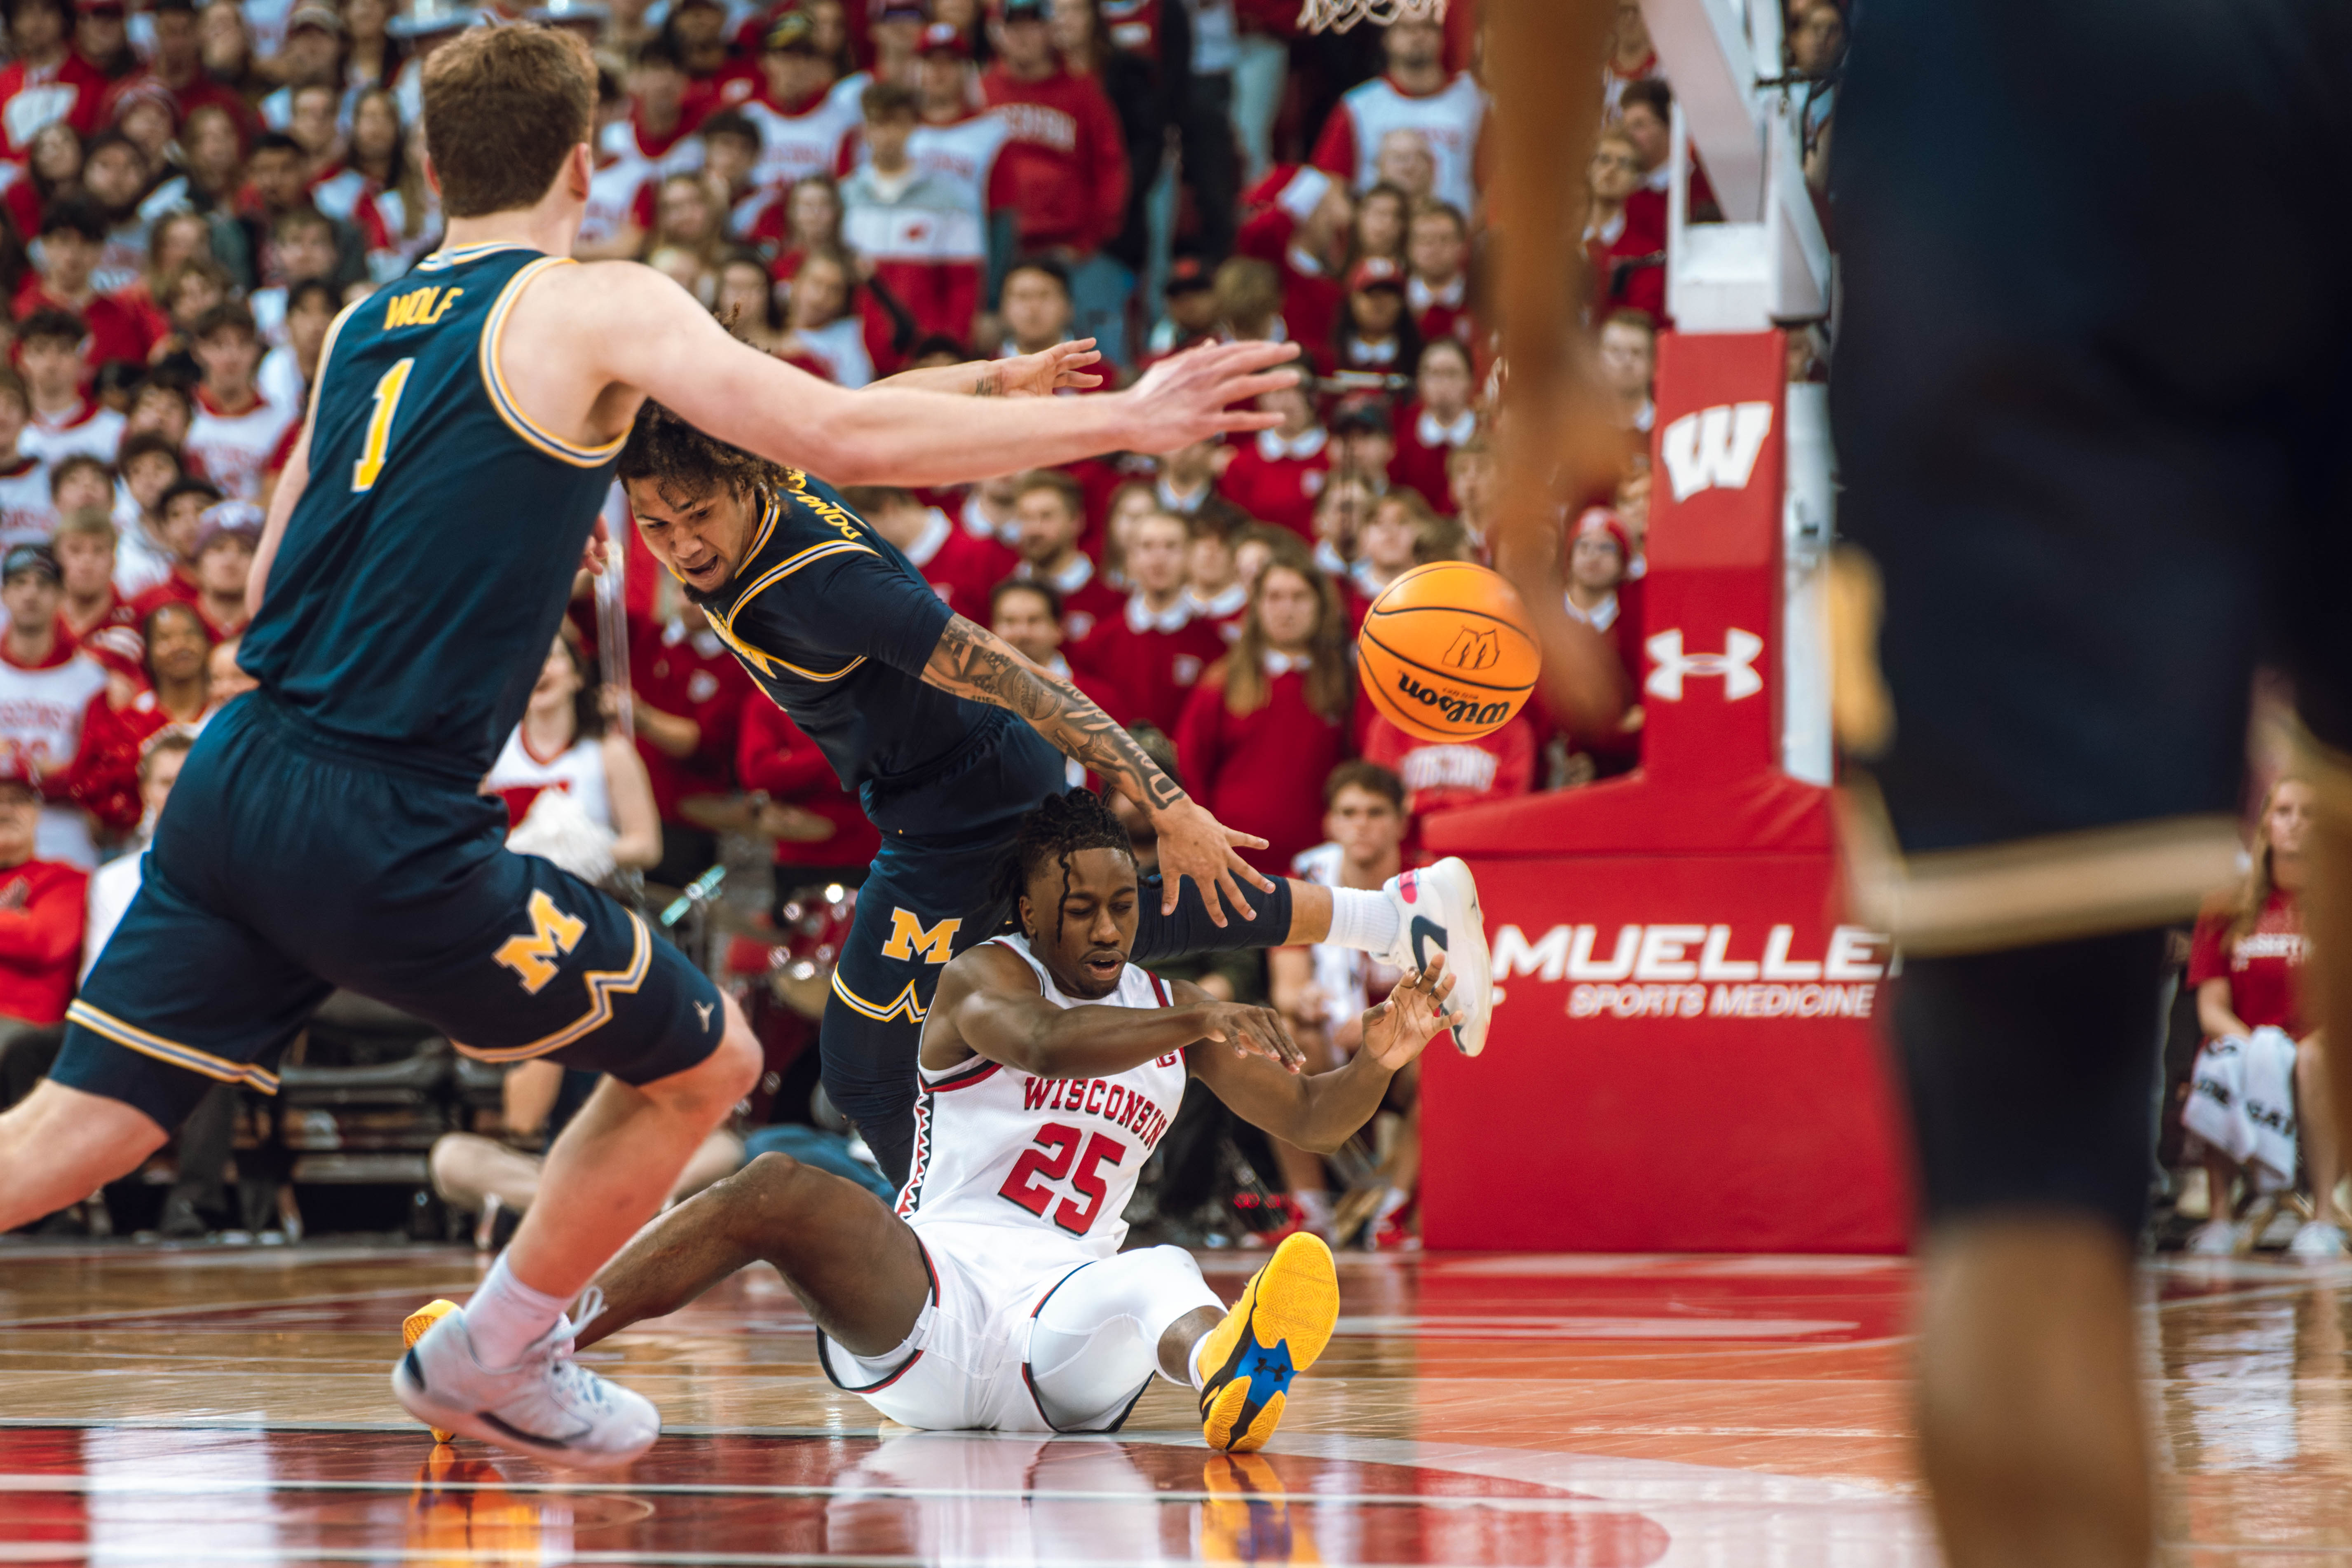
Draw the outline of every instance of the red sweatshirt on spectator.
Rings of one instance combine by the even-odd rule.
[[[0,159],[21,164],[29,161],[32,141],[49,122],[63,119],[86,143],[102,126],[101,109],[109,80],[69,47],[62,60],[52,66],[36,67],[18,59],[0,68]]]
[[[983,625],[988,623],[991,593],[996,584],[1013,574],[1020,561],[1014,552],[993,538],[979,536],[956,524],[943,510],[933,507],[926,531],[902,552],[953,612]]]
[[[1019,213],[1020,242],[1024,250],[1065,247],[1090,254],[1122,228],[1128,195],[1128,163],[1120,124],[1097,80],[1059,70],[1037,81],[1018,79],[999,65],[982,76],[983,100],[1003,116],[1011,133],[1002,154]]]
[[[1234,456],[1218,481],[1218,490],[1254,519],[1291,531],[1310,544],[1315,542],[1315,507],[1327,481],[1332,460],[1327,431],[1319,426],[1287,439],[1273,429],[1234,438]]]
[[[1476,429],[1475,411],[1467,409],[1450,425],[1442,424],[1415,402],[1400,412],[1395,426],[1395,449],[1387,471],[1391,484],[1418,491],[1438,512],[1450,515],[1457,510],[1449,487],[1448,460],[1455,447],[1469,440]]]
[[[1526,795],[1532,787],[1538,749],[1534,723],[1518,715],[1493,733],[1472,742],[1433,742],[1413,738],[1375,711],[1360,730],[1361,755],[1396,772],[1405,784],[1412,820],[1412,841],[1417,845],[1425,816],[1444,811]]]
[[[143,366],[154,340],[150,334],[150,325],[142,314],[110,294],[96,294],[85,307],[78,307],[47,294],[37,274],[27,274],[14,300],[16,318],[20,321],[38,310],[54,309],[82,318],[90,331],[86,359],[92,368],[116,360]]]
[[[1125,598],[1105,582],[1093,559],[1077,552],[1067,565],[1054,574],[1040,574],[1026,562],[1020,563],[1011,575],[1024,580],[1043,580],[1060,595],[1063,605],[1064,653],[1083,667],[1091,668],[1094,661],[1088,643],[1098,626],[1108,624],[1124,610]]]
[[[744,697],[737,759],[738,780],[744,790],[765,792],[772,800],[818,815],[835,825],[833,837],[813,842],[779,841],[774,851],[778,866],[842,867],[866,864],[879,849],[879,834],[864,814],[856,795],[843,786],[824,753],[765,693],[755,689]]]
[[[42,1026],[61,1021],[73,994],[85,925],[88,874],[68,865],[34,859],[0,872],[0,1016]]]
[[[701,731],[697,751],[685,759],[675,759],[653,745],[640,728],[635,744],[647,767],[659,815],[665,823],[680,821],[677,803],[687,795],[727,793],[730,788],[744,694],[751,689],[749,678],[698,614],[662,623],[633,619],[631,640],[631,679],[639,700],[667,714],[695,720]]]
[[[146,742],[173,722],[151,690],[141,690],[127,707],[115,709],[103,689],[91,697],[84,713],[81,742],[74,766],[73,797],[109,829],[122,833],[138,826],[143,811],[137,774],[140,759]]]
[[[1307,703],[1304,671],[1272,655],[1268,665],[1284,665],[1271,679],[1268,702],[1253,713],[1235,716],[1227,707],[1222,679],[1205,679],[1193,689],[1176,735],[1181,776],[1188,790],[1223,824],[1268,839],[1266,849],[1242,851],[1245,859],[1267,876],[1286,876],[1295,857],[1323,840],[1322,782],[1349,752],[1345,722],[1327,720]]]
[[[1213,621],[1194,616],[1181,594],[1173,608],[1155,616],[1145,607],[1140,592],[1130,595],[1123,610],[1098,627],[1088,648],[1094,670],[1116,684],[1132,704],[1134,719],[1147,721],[1172,737],[1181,721],[1190,694],[1207,668],[1226,656],[1226,645]]]

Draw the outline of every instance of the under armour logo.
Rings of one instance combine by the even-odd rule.
[[[1685,653],[1682,629],[1676,628],[1648,637],[1643,646],[1655,666],[1644,681],[1645,693],[1664,700],[1681,701],[1685,677],[1718,677],[1723,679],[1725,700],[1737,700],[1761,692],[1766,682],[1752,666],[1765,646],[1760,636],[1737,628],[1727,629],[1725,653]]]
[[[711,1004],[698,1003],[692,1004],[698,1016],[700,1029],[707,1031],[710,1023],[713,1008]]]
[[[1661,433],[1660,450],[1668,471],[1674,499],[1679,502],[1706,488],[1745,489],[1769,428],[1773,411],[1771,403],[1759,401],[1709,407],[1673,421]]]

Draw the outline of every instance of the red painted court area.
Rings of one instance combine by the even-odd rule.
[[[1116,1437],[921,1434],[887,1423],[817,1373],[811,1327],[772,1274],[748,1271],[686,1310],[616,1337],[583,1358],[657,1401],[667,1437],[630,1470],[582,1477],[467,1445],[438,1449],[391,1404],[384,1384],[401,1315],[419,1300],[470,1289],[478,1262],[450,1248],[48,1249],[0,1248],[0,1563],[1131,1563],[1927,1564],[1937,1561],[1914,1480],[1906,1394],[1909,1266],[1884,1258],[1550,1255],[1344,1258],[1341,1329],[1265,1454],[1233,1458],[1203,1449],[1185,1392],[1157,1385]],[[2330,1563],[2352,1555],[2352,1399],[2344,1374],[2347,1269],[2171,1265],[2148,1276],[2149,1396],[2163,1442],[2167,1563]],[[1257,1257],[1206,1254],[1212,1283],[1233,1295]]]

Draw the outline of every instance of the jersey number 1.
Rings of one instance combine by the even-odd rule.
[[[394,417],[415,361],[412,357],[396,362],[385,372],[373,391],[373,406],[364,432],[362,454],[353,466],[352,493],[362,493],[373,489],[385,463]]]

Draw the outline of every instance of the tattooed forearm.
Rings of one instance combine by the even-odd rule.
[[[1066,754],[1108,780],[1149,811],[1160,812],[1186,799],[1184,792],[1152,763],[1123,728],[1066,681],[1039,668],[996,636],[959,615],[950,618],[926,667],[926,681],[956,696],[1004,708],[1020,716]]]

